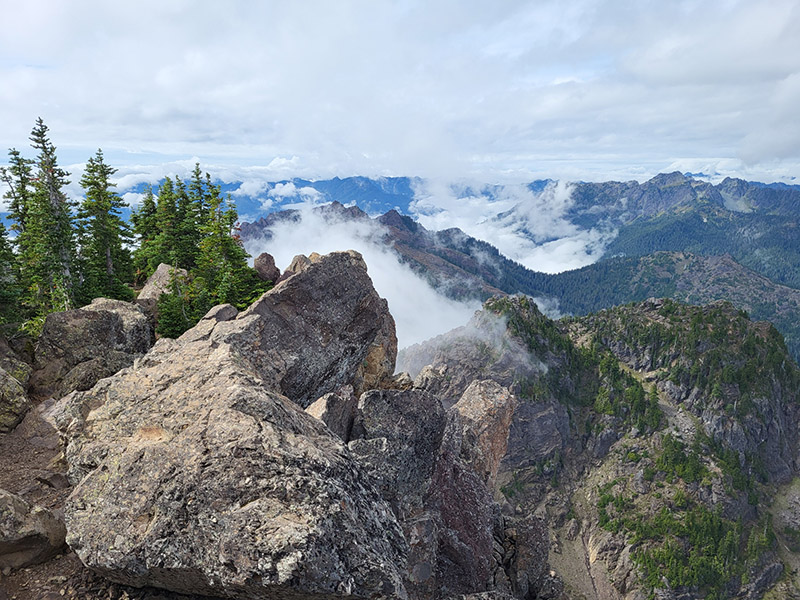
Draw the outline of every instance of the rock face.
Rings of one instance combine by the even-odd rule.
[[[408,546],[394,513],[341,440],[300,407],[344,385],[364,386],[364,365],[373,346],[386,344],[386,356],[392,358],[393,322],[384,303],[373,290],[361,256],[351,252],[326,255],[274,288],[242,314],[220,307],[177,340],[161,340],[144,358],[86,392],[76,392],[64,399],[59,424],[69,441],[66,451],[70,477],[77,485],[65,508],[69,543],[85,564],[115,581],[139,586],[148,585],[189,593],[248,598],[407,597],[404,582]],[[393,369],[387,368],[380,376],[390,378]]]
[[[0,489],[0,568],[20,568],[43,562],[57,553],[63,547],[66,533],[64,524],[53,516],[51,512],[43,507],[33,506],[18,496]]]
[[[21,422],[31,405],[20,382],[5,371],[4,369],[0,368],[0,433],[6,433],[12,430]]]
[[[280,270],[276,267],[274,259],[269,253],[262,253],[254,259],[254,267],[260,279],[274,283],[277,283],[280,277]]]
[[[492,483],[505,450],[516,400],[506,389],[489,380],[472,384],[458,402],[448,411],[439,399],[423,390],[379,390],[368,392],[361,397],[349,447],[376,480],[383,496],[390,502],[410,545],[406,588],[412,598],[455,597],[475,592],[488,593],[493,597],[528,597],[528,591],[534,591],[547,560],[547,530],[538,523],[539,538],[526,540],[526,550],[515,551],[516,526],[521,526],[527,533],[538,529],[535,520],[523,524],[504,516],[492,496]],[[526,561],[524,552],[536,548],[536,560]]]
[[[244,357],[252,362],[270,386],[304,407],[343,384],[352,384],[356,395],[391,378],[397,353],[397,341],[392,318],[385,301],[377,295],[367,274],[366,265],[359,254],[353,251],[320,257],[312,255],[304,269],[280,283],[240,315],[235,322],[248,323],[249,327],[237,326],[231,334]]]
[[[131,364],[136,357],[148,351],[152,345],[154,333],[152,324],[145,312],[138,306],[122,301],[99,298],[83,308],[69,311],[48,314],[42,333],[36,345],[34,365],[30,380],[30,393],[37,397],[62,396],[74,390],[87,390],[101,378],[106,377]]]
[[[501,461],[506,454],[513,415],[517,406],[516,400],[507,390],[491,380],[473,382],[465,391],[458,403],[453,407],[458,416],[457,426],[461,428],[460,435],[464,441],[462,453],[474,470],[493,490]]]
[[[520,335],[512,333],[514,326],[506,315],[485,310],[476,314],[468,324],[422,344],[405,349],[398,360],[398,367],[416,375],[415,386],[441,398],[447,406],[457,402],[476,380],[489,379],[510,390],[518,396],[528,382],[539,382],[550,370],[567,371],[564,381],[569,383],[569,366],[563,356],[553,354],[546,343],[526,344]],[[564,404],[548,394],[540,394],[536,402],[519,402],[514,411],[507,448],[503,449],[501,470],[509,472],[544,461],[564,451],[568,444],[576,441],[570,433],[570,418]],[[518,298],[510,298],[503,301],[513,308],[513,314],[521,314],[530,322],[537,324],[549,321],[530,303]]]
[[[158,265],[157,269],[147,280],[137,297],[137,301],[148,301],[155,303],[163,293],[168,292],[173,276],[185,277],[189,274],[184,269],[176,268],[163,263]]]
[[[5,370],[8,374],[16,379],[24,388],[27,386],[31,371],[31,367],[28,363],[30,359],[23,359],[12,349],[7,340],[0,336],[0,369]]]
[[[323,396],[306,408],[306,412],[325,423],[329,429],[345,442],[349,441],[354,421],[356,417],[358,401],[354,394],[351,386],[344,386],[335,392],[328,393]]]

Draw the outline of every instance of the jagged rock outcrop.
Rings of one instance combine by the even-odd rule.
[[[491,381],[480,381],[471,385],[452,408],[446,410],[440,399],[421,389],[372,391],[361,396],[349,447],[377,481],[383,496],[388,499],[402,526],[410,546],[407,587],[411,598],[486,597],[533,597],[546,564],[548,543],[546,529],[535,519],[518,519],[502,516],[500,506],[493,499],[492,485],[507,443],[510,425],[516,401],[508,390]],[[516,546],[520,526],[529,535]],[[468,595],[479,591],[486,596]]]
[[[565,386],[567,394],[572,394],[574,384],[568,357],[555,352],[558,345],[563,345],[566,339],[563,335],[549,331],[555,342],[548,342],[544,338],[547,323],[551,323],[527,298],[511,297],[503,300],[493,309],[491,301],[464,326],[425,342],[402,350],[397,367],[416,375],[415,386],[441,398],[446,405],[456,402],[476,380],[490,379],[518,395],[544,382],[550,370],[559,372],[559,385]],[[570,431],[570,418],[564,403],[553,396],[553,391],[544,387],[535,402],[523,401],[518,403],[511,422],[508,446],[504,453],[502,471],[509,472],[538,465],[563,452],[570,443],[580,449],[580,443]],[[519,319],[531,324],[531,338],[525,341]]]
[[[519,404],[509,391],[491,380],[473,382],[465,391],[461,398],[453,407],[454,414],[458,417],[453,419],[454,426],[461,431],[454,433],[462,439],[462,456],[475,472],[487,485],[490,489],[494,488],[500,464],[507,451],[509,435],[513,415]]]
[[[20,423],[31,406],[30,401],[26,395],[25,391],[19,381],[8,373],[2,368],[0,368],[0,433],[6,433],[12,430]]]
[[[48,510],[40,506],[32,505],[19,496],[0,489],[0,569],[9,568],[16,569],[43,562],[58,553],[64,545],[66,531],[63,523]]]
[[[261,254],[254,259],[254,268],[261,280],[270,282],[277,283],[281,275],[280,270],[276,267],[274,257],[270,254],[265,252]]]
[[[164,293],[169,291],[171,283],[174,277],[187,277],[188,273],[185,269],[177,268],[161,263],[154,272],[147,280],[137,296],[137,301],[148,303],[154,306],[160,296]]]
[[[364,386],[363,364],[374,344],[387,344],[386,357],[391,357],[394,324],[384,301],[374,292],[361,256],[352,252],[322,256],[301,272],[279,284],[241,314],[220,306],[177,340],[161,339],[149,354],[87,392],[75,392],[64,400],[58,423],[69,441],[66,450],[69,474],[76,487],[65,508],[69,543],[86,565],[117,582],[161,587],[179,592],[251,598],[407,597],[403,582],[408,546],[392,510],[347,448],[324,424],[301,409],[313,400],[344,385]],[[393,369],[386,369],[381,375],[389,379]]]
[[[506,387],[513,387],[518,381],[541,375],[547,368],[540,359],[507,332],[507,318],[490,311],[482,311],[475,314],[468,324],[427,341],[404,349],[398,359],[398,369],[409,373],[415,380],[415,385],[441,397],[447,406],[454,404],[475,379],[490,375],[493,380]]]
[[[132,363],[135,358],[148,351],[153,342],[154,332],[152,322],[140,306],[122,301],[99,298],[81,309],[47,314],[43,330],[36,345],[33,369],[29,383],[31,395],[35,397],[63,396],[71,391],[89,389],[100,379],[111,375]]]

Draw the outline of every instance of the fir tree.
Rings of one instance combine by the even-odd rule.
[[[85,192],[85,197],[78,212],[82,262],[84,279],[79,294],[82,303],[86,303],[97,297],[106,297],[128,300],[132,299],[132,292],[126,283],[132,280],[132,265],[130,253],[125,245],[132,238],[128,226],[120,217],[120,210],[127,205],[112,189],[115,185],[109,180],[117,170],[104,163],[102,150],[98,150],[96,156],[89,159],[80,182]]]
[[[237,235],[233,235],[238,217],[235,207],[223,198],[219,187],[212,184],[207,176],[203,192],[205,211],[205,221],[199,229],[202,238],[197,249],[197,259],[195,268],[191,270],[188,279],[174,278],[170,292],[161,296],[158,303],[159,315],[158,333],[168,337],[176,337],[194,325],[214,305],[228,303],[243,309],[270,287],[268,283],[260,280],[254,269],[248,266],[248,255]]]
[[[177,211],[175,191],[173,183],[170,177],[166,177],[159,189],[155,219],[158,232],[154,241],[153,253],[148,262],[148,277],[162,263],[173,265],[177,262],[177,255],[175,248],[177,225]]]
[[[133,261],[135,273],[135,283],[142,284],[150,274],[149,265],[155,250],[155,241],[159,232],[157,218],[157,209],[156,202],[152,187],[148,185],[145,190],[144,198],[139,208],[132,212],[131,219],[133,226],[133,231],[138,239],[138,247],[133,254]]]
[[[0,221],[0,323],[18,319],[20,315],[17,306],[21,292],[19,285],[17,263],[4,224]]]
[[[232,204],[224,199],[218,186],[213,186],[209,195],[208,213],[206,223],[202,229],[203,238],[200,242],[197,275],[205,281],[210,292],[214,304],[229,303],[243,309],[267,289],[267,285],[259,279],[255,271],[248,264],[248,255],[235,231],[238,219],[237,211]]]
[[[17,233],[16,241],[19,279],[23,288],[22,299],[24,317],[34,319],[29,327],[34,333],[47,313],[57,310],[67,310],[73,306],[75,245],[71,206],[62,190],[67,183],[68,173],[58,166],[55,149],[48,136],[48,128],[39,117],[31,133],[32,146],[39,152],[36,161],[23,159],[16,150],[10,150],[11,166],[3,171],[3,177],[9,184],[10,189],[6,196],[11,199],[11,217],[14,222],[13,228]]]
[[[52,262],[46,266],[50,271],[50,283],[55,287],[63,286],[63,295],[68,307],[72,305],[73,275],[72,270],[75,253],[75,244],[70,203],[61,189],[70,183],[67,179],[69,174],[58,166],[55,148],[48,136],[48,128],[40,117],[32,131],[30,138],[33,148],[39,151],[35,164],[37,168],[36,177],[34,181],[34,203],[42,210],[43,224],[46,228],[49,258]]]
[[[175,260],[174,265],[191,271],[196,265],[199,243],[201,238],[202,216],[202,198],[190,193],[181,179],[176,177],[175,184],[176,212],[174,248]]]
[[[3,198],[9,200],[9,218],[15,222],[11,226],[11,230],[16,231],[18,236],[24,233],[27,217],[27,212],[31,202],[32,186],[32,160],[24,158],[18,150],[11,148],[9,152],[9,167],[0,167],[0,179],[9,187]]]

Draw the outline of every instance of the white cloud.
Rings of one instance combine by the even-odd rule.
[[[9,202],[5,197],[9,190],[9,187],[2,181],[0,181],[0,212],[8,212]]]
[[[522,184],[498,186],[471,187],[463,183],[455,186],[434,182],[424,182],[417,187],[415,199],[411,206],[412,213],[426,228],[435,230],[457,227],[473,237],[486,241],[499,249],[502,254],[535,271],[554,273],[582,267],[597,261],[608,243],[615,237],[616,231],[611,228],[582,229],[568,220],[567,212],[572,205],[572,186],[565,182],[555,182],[547,185],[542,192],[534,192]]]
[[[479,302],[467,303],[457,302],[440,295],[427,283],[399,261],[397,254],[382,242],[383,230],[371,220],[331,223],[307,206],[301,209],[301,221],[282,223],[276,226],[271,241],[252,240],[247,243],[247,250],[253,257],[265,251],[271,253],[280,269],[285,269],[296,254],[326,253],[351,249],[356,250],[362,254],[368,266],[368,272],[378,293],[388,301],[390,311],[396,323],[399,346],[404,347],[424,340],[464,324],[480,306]]]
[[[800,147],[792,107],[796,105],[795,79],[800,72],[800,7],[796,0],[719,0],[621,4],[612,0],[467,2],[381,2],[345,1],[192,3],[30,0],[4,5],[0,34],[0,123],[0,147],[24,147],[36,116],[44,117],[66,165],[86,160],[100,145],[115,166],[170,162],[197,155],[202,163],[239,168],[259,164],[281,179],[353,175],[411,175],[503,181],[545,176],[563,179],[644,179],[678,161],[737,158],[747,174],[800,177]]]
[[[253,179],[241,183],[237,189],[232,192],[232,196],[237,197],[241,197],[245,196],[256,197],[266,193],[270,183],[261,180]]]
[[[128,204],[131,208],[135,208],[139,206],[144,198],[144,194],[140,193],[132,192],[128,192],[121,195],[124,202]]]
[[[310,202],[315,202],[321,200],[321,195],[316,189],[307,186],[302,188],[297,188],[293,182],[275,184],[273,188],[269,190],[269,196],[280,199],[297,198]]]

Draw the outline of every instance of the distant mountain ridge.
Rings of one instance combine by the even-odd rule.
[[[562,313],[580,315],[652,297],[665,297],[696,304],[706,304],[720,300],[727,300],[750,313],[754,319],[771,321],[785,337],[790,351],[796,359],[800,359],[800,290],[779,284],[739,263],[729,255],[702,256],[686,252],[659,252],[639,257],[616,257],[576,270],[555,274],[534,272],[504,256],[491,244],[474,238],[455,228],[432,232],[411,218],[393,210],[373,219],[355,205],[347,207],[335,202],[313,209],[333,225],[347,221],[371,222],[383,228],[385,244],[392,247],[406,264],[444,294],[457,299],[474,298],[483,300],[493,295],[521,293],[544,300],[552,299]],[[292,221],[300,223],[301,211],[289,210],[269,214],[256,222],[242,224],[241,234],[246,243],[256,239],[269,239],[274,225]]]

